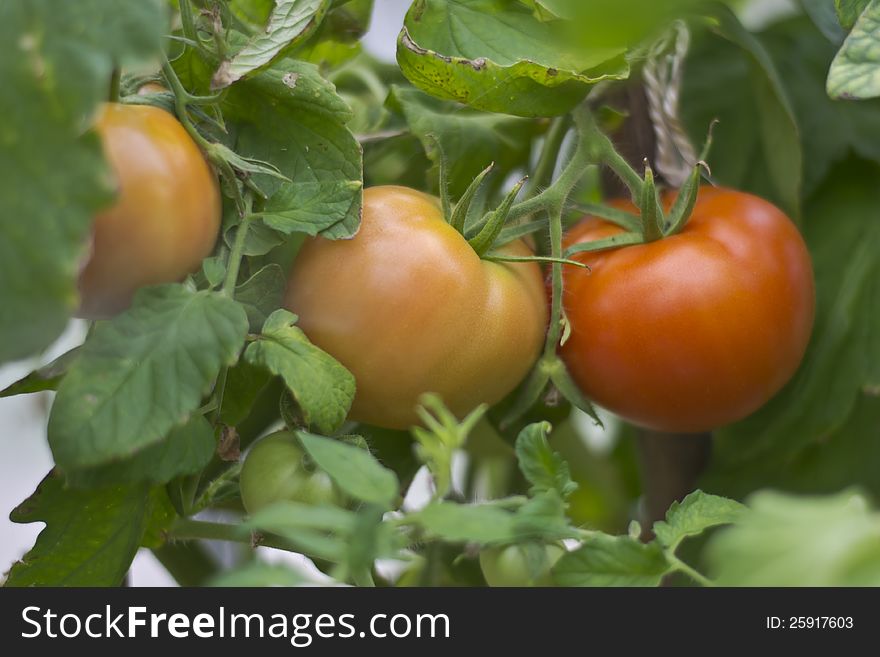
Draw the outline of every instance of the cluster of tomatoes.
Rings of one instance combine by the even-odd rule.
[[[762,199],[733,190],[703,188],[688,223],[680,233],[654,242],[575,256],[589,268],[565,267],[563,307],[570,331],[559,352],[585,396],[637,425],[664,431],[705,431],[742,418],[764,404],[795,372],[806,348],[813,320],[814,292],[810,258],[798,230],[780,210]],[[452,411],[461,416],[481,403],[495,404],[515,389],[539,358],[550,319],[546,275],[537,261],[500,262],[482,259],[445,219],[437,199],[412,189],[390,186],[365,189],[360,231],[350,240],[309,239],[299,252],[290,275],[285,302],[309,338],[351,370],[358,384],[351,419],[400,430],[417,423],[416,405],[423,392],[437,392]],[[80,274],[81,316],[101,319],[125,309],[138,287],[183,279],[213,251],[220,227],[221,201],[216,177],[193,140],[169,113],[151,106],[110,104],[102,108],[96,126],[120,189],[115,204],[95,218],[91,252]],[[303,456],[292,435],[280,434],[261,442],[252,452],[242,477],[243,500],[250,510],[265,505],[260,490],[283,490],[285,499],[326,500],[333,487],[316,472],[302,478]],[[588,216],[566,233],[566,245],[603,239],[623,230],[606,221]],[[274,473],[279,485],[264,487],[267,468],[259,466],[264,461],[290,465]],[[506,255],[530,256],[531,248],[520,240],[501,248]],[[486,560],[522,560],[521,553],[498,554]]]

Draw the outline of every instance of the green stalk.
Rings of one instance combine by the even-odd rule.
[[[115,67],[112,71],[108,96],[109,102],[114,103],[119,101],[120,95],[121,71],[120,67]]]
[[[570,127],[569,117],[565,115],[554,119],[546,134],[540,157],[535,169],[534,174],[530,179],[526,189],[526,196],[532,196],[534,192],[548,185],[551,181],[553,172],[559,157],[561,145]]]
[[[179,9],[181,18],[182,30],[186,38],[196,43],[199,43],[190,0],[179,0]]]

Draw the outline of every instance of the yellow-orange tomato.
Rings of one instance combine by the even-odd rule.
[[[798,230],[778,208],[760,198],[737,191],[703,187],[691,217],[681,233],[655,242],[576,256],[592,270],[566,268],[564,306],[572,331],[561,352],[574,379],[588,397],[633,423],[661,431],[694,432],[709,430],[745,417],[767,402],[794,374],[804,354],[812,328],[815,298],[811,259]],[[621,232],[620,227],[590,216],[567,233],[565,246],[597,240]],[[631,203],[617,201],[616,206],[635,211]]]
[[[79,277],[80,306],[78,315],[87,318],[102,318],[118,313],[129,305],[136,290],[141,286],[178,281],[198,267],[202,259],[211,253],[218,235],[221,215],[221,200],[215,175],[195,143],[176,119],[168,113],[153,106],[106,104],[101,109],[95,125],[119,188],[115,203],[95,218],[91,253]]]
[[[437,392],[452,411],[461,417],[482,402],[495,403],[511,391],[530,369],[539,354],[547,323],[547,304],[540,268],[534,263],[496,263],[480,259],[463,237],[443,219],[437,199],[405,187],[386,186],[365,189],[361,229],[352,240],[330,241],[319,237],[305,242],[293,266],[286,296],[286,307],[300,316],[299,325],[314,343],[335,357],[355,375],[357,390],[351,418],[389,428],[406,428],[419,421],[414,410],[422,393]],[[506,254],[530,255],[529,249],[520,242],[505,246]]]

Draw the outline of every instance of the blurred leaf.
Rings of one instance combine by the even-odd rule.
[[[275,5],[275,0],[227,0],[227,5],[232,13],[239,19],[255,28],[264,26],[267,22]]]
[[[863,487],[873,495],[880,497],[880,442],[876,438],[880,424],[880,397],[861,394],[848,418],[838,429],[816,440],[785,460],[756,458],[738,468],[714,467],[702,483],[733,497],[742,498],[757,489],[771,487],[785,492],[812,494],[830,494],[852,485]]]
[[[633,48],[656,36],[674,20],[687,15],[701,6],[709,3],[705,0],[588,0],[524,0],[542,8],[552,16],[565,19],[575,33],[575,44],[585,49],[612,48]]]
[[[344,2],[336,2],[326,15],[319,28],[308,40],[294,48],[290,53],[291,57],[317,64],[323,69],[338,66],[361,52],[359,40],[366,33],[373,11],[373,0],[348,0]]]
[[[0,362],[26,357],[49,345],[61,333],[77,303],[76,280],[95,212],[112,202],[113,183],[96,133],[89,129],[98,104],[106,98],[113,67],[137,63],[152,57],[159,51],[165,8],[158,0],[82,0],[75,3],[46,0],[19,0],[0,4],[0,38],[9,51],[0,60],[0,76],[5,90],[0,96],[0,114],[3,118],[0,157],[0,285],[3,292],[3,312],[0,316]]]
[[[247,588],[258,587],[292,587],[314,583],[298,572],[281,564],[270,564],[257,560],[220,574],[209,581],[206,586],[215,587],[243,587]]]
[[[713,176],[722,183],[740,189],[752,191],[775,202],[797,220],[800,214],[803,156],[795,113],[774,62],[760,39],[747,31],[729,9],[719,5],[714,15],[716,22],[712,24],[712,32],[733,44],[721,43],[708,34],[696,39],[688,58],[682,93],[682,117],[694,142],[702,143],[712,121],[719,119],[710,160]]]
[[[407,516],[408,520],[419,525],[430,535],[445,541],[458,543],[473,542],[484,544],[515,542],[516,536],[514,525],[514,515],[496,506],[484,505],[467,505],[448,502],[434,502],[421,510]]]
[[[287,387],[293,395],[307,424],[316,428],[323,433],[331,433],[341,426],[352,403],[355,391],[355,381],[350,372],[331,356],[309,342],[302,330],[293,325],[298,317],[284,310],[276,310],[266,321],[259,339],[248,346],[244,356],[251,364],[264,367],[274,374],[282,377]]]
[[[134,484],[144,482],[155,485],[165,484],[178,476],[198,473],[209,463],[216,450],[213,428],[203,416],[195,415],[184,425],[173,428],[168,435],[158,442],[154,443],[126,459],[93,468],[73,470],[67,474],[67,481],[72,486],[80,488],[92,488],[122,484]]]
[[[812,20],[826,38],[833,43],[839,46],[844,40],[846,36],[846,32],[842,27],[840,23],[833,3],[829,0],[800,0],[801,5]]]
[[[368,450],[344,443],[338,440],[297,431],[297,436],[306,450],[318,466],[327,473],[344,492],[357,499],[380,506],[385,510],[392,509],[399,494],[399,483],[394,472],[380,465]]]
[[[736,522],[745,509],[740,503],[730,499],[704,493],[699,489],[687,495],[681,502],[673,502],[666,514],[666,520],[654,523],[653,531],[662,546],[674,551],[683,539],[700,534],[710,527]]]
[[[716,491],[724,480],[739,487],[753,468],[758,481],[771,466],[784,473],[803,448],[831,439],[850,416],[863,389],[877,386],[880,381],[880,315],[875,311],[880,295],[880,224],[876,219],[875,209],[880,201],[880,167],[854,159],[845,166],[840,166],[806,206],[805,237],[812,255],[817,288],[817,313],[811,342],[799,371],[788,385],[764,407],[747,419],[717,432],[712,464],[705,483],[706,488]],[[866,428],[876,438],[876,428]]]
[[[223,62],[213,77],[212,87],[217,88],[227,87],[249,74],[268,66],[291,47],[307,38],[315,31],[322,20],[332,0],[276,0],[275,5],[266,28],[250,39],[248,43],[229,60]]]
[[[547,542],[555,541],[567,538],[579,538],[577,531],[571,527],[566,516],[566,503],[556,490],[551,489],[535,496],[517,510],[515,516],[514,531],[518,540],[526,537],[541,539]]]
[[[853,28],[859,17],[868,5],[870,4],[871,0],[834,0],[835,8],[841,25],[844,29],[849,30]]]
[[[836,49],[822,37],[806,18],[796,18],[775,25],[760,36],[773,58],[791,98],[801,130],[804,158],[804,171],[803,192],[805,198],[814,192],[835,164],[854,152],[864,158],[880,162],[880,142],[872,137],[880,131],[880,101],[867,101],[856,103],[834,102],[827,96],[825,86],[828,70]]]
[[[577,489],[577,485],[572,481],[568,465],[559,453],[552,450],[547,440],[547,435],[552,427],[548,422],[540,422],[525,427],[520,433],[516,441],[515,448],[519,467],[525,477],[532,486],[532,492],[556,491],[562,499],[568,496]]]
[[[24,377],[11,384],[0,392],[0,398],[49,390],[57,390],[58,386],[79,353],[81,347],[75,347],[47,364],[33,371]]]
[[[880,96],[880,0],[872,0],[858,20],[833,61],[828,75],[827,90],[830,97],[836,99],[857,99],[874,98]]]
[[[662,578],[669,570],[669,565],[662,551],[657,543],[644,544],[628,536],[614,536],[598,533],[585,540],[579,549],[565,554],[552,569],[553,578],[556,583],[563,586],[632,586],[649,587],[659,585]]]
[[[258,271],[246,281],[235,288],[235,300],[244,307],[249,323],[249,332],[254,333],[259,333],[266,320],[273,312],[281,307],[287,280],[286,275],[278,264],[269,264]]]
[[[245,359],[240,359],[238,363],[227,371],[226,382],[220,413],[220,421],[227,426],[236,426],[247,418],[251,411],[257,398],[271,380],[271,374],[263,368],[251,364]]]
[[[201,273],[204,277],[204,281],[212,288],[218,288],[222,283],[226,274],[226,264],[221,256],[211,256],[202,260],[202,266]]]
[[[94,490],[68,490],[63,487],[63,478],[54,471],[44,479],[31,497],[14,509],[9,519],[17,523],[44,522],[46,526],[40,533],[34,546],[21,560],[13,565],[5,585],[9,587],[30,586],[119,586],[126,574],[150,522],[153,507],[158,503],[158,493],[152,493],[145,485],[123,486]]]
[[[797,497],[771,492],[760,492],[751,497],[748,502],[751,512],[744,514],[737,524],[716,534],[707,547],[706,556],[721,586],[880,586],[880,514],[871,511],[865,498],[853,492],[845,492],[826,497]]]
[[[456,100],[480,110],[532,117],[558,115],[570,110],[597,82],[626,78],[630,71],[621,47],[584,48],[577,49],[558,46],[567,36],[553,26],[536,19],[525,5],[503,0],[416,0],[408,11],[403,29],[398,40],[397,59],[402,71],[415,86],[438,98]]]
[[[383,522],[384,507],[371,505],[365,505],[356,512],[355,526],[349,539],[345,565],[349,572],[349,579],[359,586],[373,586],[372,572],[375,560],[384,556],[391,556],[396,552],[394,543],[396,538],[395,529],[390,525]]]
[[[435,140],[439,140],[450,168],[449,177],[450,192],[454,198],[460,197],[474,178],[493,161],[501,171],[508,171],[527,164],[531,142],[536,130],[536,122],[501,114],[491,114],[467,108],[452,102],[439,100],[413,88],[394,86],[389,99],[389,104],[400,109],[412,133],[418,137],[426,153],[435,166],[439,166],[439,154]],[[496,187],[503,181],[497,177]]]
[[[434,499],[440,499],[446,496],[452,486],[452,460],[455,452],[464,445],[470,433],[486,411],[485,403],[479,406],[460,422],[444,404],[439,396],[429,392],[419,398],[420,405],[416,410],[424,426],[413,426],[411,432],[417,443],[415,450],[417,456],[428,468],[434,480]]]
[[[317,506],[291,502],[278,502],[259,511],[241,525],[242,530],[257,530],[274,534],[283,538],[290,542],[290,548],[308,555],[339,563],[344,561],[347,550],[346,537],[354,530],[356,518],[354,513],[334,506],[324,505]]]
[[[92,467],[125,458],[162,440],[172,428],[186,421],[199,406],[204,395],[210,390],[221,367],[235,362],[248,329],[244,310],[229,298],[213,292],[194,292],[179,284],[142,288],[136,296],[132,308],[109,321],[98,323],[59,388],[49,420],[48,437],[56,463],[64,470]]]

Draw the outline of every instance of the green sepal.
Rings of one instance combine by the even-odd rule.
[[[479,173],[470,184],[461,198],[455,206],[450,215],[446,215],[451,226],[463,235],[465,231],[465,221],[470,207],[476,193],[480,188],[485,179],[494,167],[494,161]]]
[[[514,185],[497,208],[491,212],[487,222],[475,237],[470,239],[469,243],[476,253],[481,257],[491,249],[502,230],[514,201],[520,190],[528,178],[524,177]]]
[[[663,213],[660,205],[652,168],[646,162],[644,183],[642,188],[640,202],[643,236],[646,242],[656,241],[662,237],[662,228],[664,221]]]

